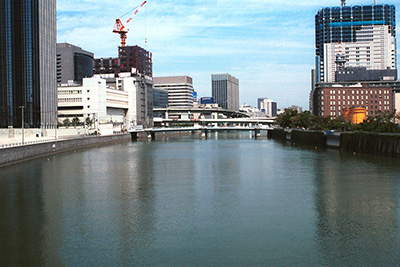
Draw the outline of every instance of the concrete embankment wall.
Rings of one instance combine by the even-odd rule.
[[[311,146],[324,147],[325,147],[324,133],[320,131],[303,131],[293,130],[291,133],[291,142],[293,143]]]
[[[286,140],[292,144],[313,146],[340,149],[341,151],[345,151],[376,154],[400,156],[400,134],[372,133],[350,133],[346,132],[344,133],[326,134],[322,131],[292,130],[274,129],[270,136],[274,139],[281,141]]]
[[[33,158],[47,155],[61,152],[69,150],[92,146],[125,141],[129,141],[131,137],[129,134],[117,134],[119,135],[101,136],[90,136],[83,138],[72,139],[50,142],[20,146],[0,149],[0,166],[2,166],[13,163]]]
[[[380,154],[397,156],[400,155],[400,135],[389,134],[367,133],[342,133],[340,138],[341,150],[346,151],[360,152],[365,153]]]

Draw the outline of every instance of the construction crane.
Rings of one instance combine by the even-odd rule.
[[[121,42],[121,46],[124,47],[125,47],[126,44],[127,34],[129,30],[123,25],[120,18],[121,18],[134,11],[133,13],[128,19],[125,24],[125,25],[128,24],[139,11],[147,2],[148,1],[144,1],[142,4],[136,7],[129,11],[125,14],[119,18],[117,18],[112,32],[120,34]]]

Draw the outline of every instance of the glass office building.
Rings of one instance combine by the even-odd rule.
[[[346,59],[346,67],[364,67],[368,70],[379,69],[396,69],[396,38],[395,5],[378,4],[380,5],[364,5],[329,7],[319,10],[315,17],[316,47],[316,66],[317,82],[335,82],[335,77],[336,66],[335,62],[337,53],[343,54]]]
[[[233,76],[229,74],[212,74],[211,83],[212,81],[212,96],[215,102],[223,108],[228,110],[235,111],[239,111],[239,80]]]
[[[1,0],[0,5],[0,128],[12,127],[20,128],[22,124],[21,114],[23,109],[24,126],[34,128],[54,128],[57,120],[56,59],[56,0]]]

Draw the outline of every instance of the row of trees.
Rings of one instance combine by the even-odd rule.
[[[88,117],[86,118],[84,122],[81,122],[79,118],[78,117],[74,117],[71,121],[69,118],[64,119],[62,123],[59,122],[58,125],[59,127],[64,126],[68,128],[68,127],[72,126],[74,127],[87,125],[87,127],[91,127],[93,124],[93,120]]]
[[[307,111],[300,113],[296,110],[289,109],[278,116],[277,121],[280,127],[287,128],[302,128],[314,130],[327,130],[350,131],[358,131],[381,132],[400,132],[399,125],[395,123],[395,119],[400,119],[400,117],[395,115],[395,112],[391,113],[381,113],[375,116],[369,116],[362,124],[352,124],[341,117],[331,119],[330,117],[323,117],[314,115]]]

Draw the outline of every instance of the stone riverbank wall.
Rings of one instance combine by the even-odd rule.
[[[363,153],[378,154],[396,156],[400,156],[400,134],[388,133],[382,133],[338,132],[333,133],[329,132],[319,131],[297,130],[275,129],[269,136],[273,139],[281,141],[287,141],[294,145],[300,145],[320,147],[337,149],[344,151]]]
[[[131,140],[130,134],[115,134],[117,135],[101,136],[90,136],[72,139],[63,140],[34,144],[13,147],[0,149],[0,166],[2,166],[34,158],[70,150],[93,146],[119,142]]]

